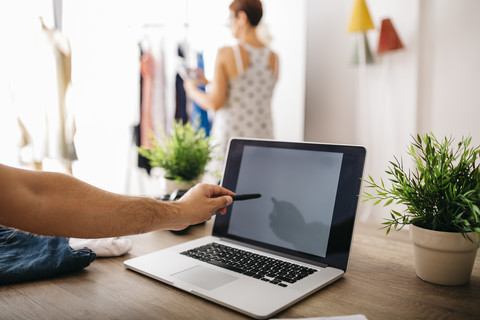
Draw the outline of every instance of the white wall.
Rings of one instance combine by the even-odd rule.
[[[419,106],[419,118],[418,129],[423,132],[431,130],[441,135],[460,137],[464,135],[471,135],[474,144],[480,144],[480,128],[479,124],[480,112],[480,42],[479,38],[480,24],[478,17],[480,10],[480,1],[474,0],[451,1],[445,0],[426,0],[420,2],[421,10],[420,23],[419,88],[418,102]]]
[[[458,138],[471,133],[474,143],[478,144],[480,139],[480,128],[477,124],[480,115],[478,81],[480,70],[480,43],[477,39],[480,22],[477,18],[480,7],[479,1],[395,0],[391,1],[373,0],[366,1],[376,29],[367,32],[371,49],[375,56],[381,19],[390,17],[406,49],[376,57],[374,64],[366,66],[363,75],[361,67],[349,65],[349,61],[356,35],[348,34],[346,30],[354,1],[309,0],[307,6],[308,18],[306,107],[305,140],[361,144],[367,146],[367,159],[365,175],[370,174],[376,178],[385,177],[384,171],[393,156],[406,157],[405,150],[411,139],[410,134],[432,131],[438,135],[451,135]],[[361,204],[360,217],[376,220],[387,213],[389,209],[379,208],[372,209],[372,203]],[[362,90],[367,92],[362,97]]]
[[[349,62],[353,41],[346,33],[347,19],[349,19],[349,13],[346,2],[338,1],[327,1],[309,0],[307,6],[307,56],[306,89],[305,132],[305,139],[311,141],[320,141],[342,143],[350,143],[355,142],[355,110],[357,73],[356,68],[349,66]]]
[[[280,71],[279,77],[272,102],[272,106],[274,114],[275,134],[275,138],[285,140],[293,140],[300,141],[304,139],[304,134],[306,70],[307,65],[306,61],[307,21],[305,18],[307,0],[263,0],[265,16],[265,20],[271,31],[273,38],[271,45],[272,49],[279,55]]]

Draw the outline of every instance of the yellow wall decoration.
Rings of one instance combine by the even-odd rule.
[[[365,0],[355,0],[348,28],[348,32],[362,32],[370,29],[374,29],[374,25],[370,16]]]

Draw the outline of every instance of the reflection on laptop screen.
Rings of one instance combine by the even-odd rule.
[[[237,236],[322,257],[326,256],[329,237],[343,157],[343,153],[325,152],[279,148],[265,148],[254,146],[245,146],[242,157],[235,192],[239,194],[246,193],[259,193],[263,196],[259,199],[235,202],[232,206],[230,222],[227,233]]]

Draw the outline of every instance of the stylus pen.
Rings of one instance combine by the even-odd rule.
[[[232,196],[233,200],[233,201],[237,201],[253,199],[260,198],[261,196],[261,194],[239,194],[241,195],[236,195]]]

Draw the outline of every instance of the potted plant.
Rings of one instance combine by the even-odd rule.
[[[410,238],[413,243],[416,273],[422,280],[443,285],[461,285],[469,282],[479,244],[480,226],[480,174],[479,161],[480,151],[479,147],[470,147],[471,137],[464,138],[455,145],[452,138],[444,138],[439,140],[432,133],[423,135],[417,135],[407,152],[414,162],[415,170],[406,170],[401,159],[392,160],[386,171],[391,185],[387,186],[381,178],[379,184],[370,176],[365,181],[367,188],[374,189],[376,193],[363,192],[364,201],[375,201],[374,206],[382,203],[386,206],[398,204],[405,206],[403,213],[392,209],[389,216],[383,224],[387,234],[392,230],[399,230],[409,224]]]
[[[204,172],[206,165],[211,158],[211,154],[213,147],[210,143],[210,138],[206,136],[203,128],[197,130],[188,122],[184,124],[181,120],[175,122],[169,136],[163,133],[161,141],[152,138],[153,147],[139,147],[138,150],[141,155],[148,159],[152,167],[162,168],[164,171],[165,184],[164,194],[170,194],[175,190],[187,190],[198,182],[201,178]]]

